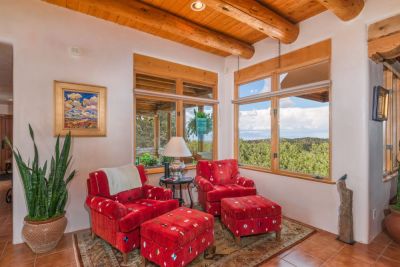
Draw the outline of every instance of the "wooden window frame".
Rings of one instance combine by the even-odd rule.
[[[183,114],[184,110],[183,108],[184,104],[188,103],[196,105],[205,105],[213,107],[213,160],[218,159],[218,108],[219,104],[218,99],[218,74],[213,72],[192,67],[163,60],[137,54],[134,54],[133,62],[134,66],[133,74],[134,82],[133,98],[134,102],[134,113],[133,126],[134,130],[133,147],[133,158],[136,159],[136,97],[153,99],[157,99],[161,101],[174,102],[176,106],[176,135],[183,137],[184,118]],[[161,78],[170,79],[176,81],[176,93],[164,93],[136,88],[136,74],[143,74]],[[187,96],[183,94],[183,87],[184,83],[189,83],[211,87],[213,91],[213,98],[204,98]],[[163,167],[146,168],[146,174],[157,174],[165,172]],[[187,165],[186,170],[194,169],[196,165]]]
[[[389,89],[388,114],[388,119],[384,122],[383,129],[383,161],[384,159],[383,168],[383,181],[387,181],[392,179],[396,177],[399,169],[399,165],[397,162],[397,156],[394,151],[399,151],[400,141],[400,124],[398,121],[400,117],[400,109],[396,107],[400,104],[400,75],[391,69],[390,66],[384,65],[384,88]]]
[[[332,115],[331,92],[331,84],[325,85],[320,88],[303,89],[285,92],[285,90],[280,90],[279,85],[279,74],[291,71],[327,61],[330,65],[331,45],[331,39],[321,42],[292,52],[281,56],[280,58],[274,58],[237,71],[235,72],[234,99],[234,157],[239,161],[239,105],[253,103],[269,100],[271,101],[271,169],[260,167],[244,165],[240,165],[240,168],[263,172],[324,183],[331,184],[335,183],[332,179]],[[313,175],[304,174],[281,170],[279,166],[279,100],[283,98],[298,95],[302,93],[319,91],[321,90],[328,91],[329,97],[329,173],[328,177],[316,179]],[[249,98],[239,98],[239,86],[251,82],[268,78],[271,77],[271,92]],[[278,153],[278,158],[273,157],[273,153]],[[276,115],[272,114],[274,109],[278,110]]]

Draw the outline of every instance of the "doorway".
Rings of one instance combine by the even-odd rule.
[[[0,242],[8,242],[12,241],[12,161],[12,152],[5,141],[7,137],[12,143],[13,131],[13,48],[11,45],[4,43],[0,43]]]

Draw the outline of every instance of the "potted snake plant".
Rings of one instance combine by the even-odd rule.
[[[6,141],[13,151],[14,157],[22,180],[28,213],[24,220],[24,224],[22,232],[24,240],[34,253],[44,253],[50,251],[56,247],[63,235],[68,221],[65,217],[65,208],[68,197],[68,193],[67,186],[76,174],[75,170],[71,171],[66,177],[67,170],[71,162],[71,157],[69,156],[71,144],[71,133],[66,134],[66,136],[60,152],[60,138],[58,135],[55,147],[55,154],[51,159],[49,169],[47,161],[40,167],[38,149],[36,144],[32,127],[29,124],[29,130],[34,149],[34,157],[32,162],[28,161],[24,161],[18,149],[14,149],[9,140]]]

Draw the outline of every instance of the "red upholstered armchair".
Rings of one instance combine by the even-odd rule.
[[[195,183],[196,183],[198,189],[199,201],[205,211],[214,215],[220,215],[221,211],[221,199],[226,198],[252,195],[256,195],[256,189],[254,186],[254,182],[250,179],[240,175],[237,160],[231,159],[226,160],[214,161],[206,161],[202,160],[197,163]]]
[[[111,196],[106,173],[102,171],[91,172],[87,181],[88,191],[88,196],[86,200],[86,205],[90,208],[91,217],[92,235],[96,235],[105,240],[124,254],[124,261],[127,257],[127,253],[140,246],[140,226],[143,222],[175,209],[179,206],[177,200],[172,199],[172,190],[146,185],[147,177],[143,166],[137,166],[142,184],[142,187],[121,192]]]

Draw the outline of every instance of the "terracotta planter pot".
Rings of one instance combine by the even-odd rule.
[[[56,247],[63,235],[67,224],[67,220],[64,215],[44,221],[30,221],[25,218],[22,233],[23,237],[25,241],[34,253],[43,253],[48,252],[52,250]]]
[[[400,243],[400,211],[398,210],[396,210],[391,207],[390,208],[390,214],[385,218],[384,222],[388,233],[391,237],[394,240],[398,243]]]

